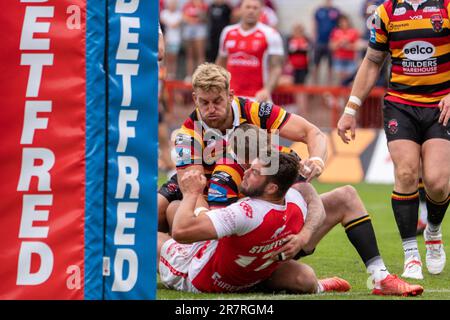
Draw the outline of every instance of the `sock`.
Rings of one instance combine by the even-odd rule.
[[[450,196],[446,197],[448,198],[441,202],[436,202],[433,200],[427,195],[426,196],[426,200],[428,212],[428,227],[429,231],[434,232],[438,232],[443,219],[450,202]]]
[[[412,256],[416,256],[420,261],[420,255],[418,250],[418,246],[416,237],[414,235],[414,237],[407,239],[402,239],[402,243],[404,251],[405,261],[410,257]]]
[[[419,193],[419,208],[420,213],[419,220],[424,224],[428,223],[427,222],[427,211],[428,213],[426,202],[426,194],[423,182],[421,178],[420,178],[418,187]]]
[[[391,202],[396,222],[401,238],[404,242],[411,239],[416,237],[416,233],[418,220],[419,193],[418,191],[410,194],[404,194],[393,191],[391,199]]]
[[[380,256],[378,256],[373,258],[366,263],[367,268],[367,272],[370,273],[375,283],[375,287],[379,289],[379,283],[383,280],[390,274],[387,269],[384,263],[384,262]]]
[[[375,235],[374,230],[371,223],[370,216],[366,215],[359,218],[353,220],[344,225],[345,230],[348,238],[357,251],[367,268],[369,262],[373,259],[380,256]]]
[[[317,293],[321,293],[324,292],[324,288],[322,284],[321,285],[321,280],[318,280]]]

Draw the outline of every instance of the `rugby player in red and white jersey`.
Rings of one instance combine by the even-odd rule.
[[[271,94],[277,85],[282,72],[284,56],[284,51],[282,39],[279,33],[271,27],[259,22],[263,7],[264,6],[261,0],[244,0],[241,5],[241,19],[239,23],[225,28],[222,32],[220,41],[219,52],[216,63],[227,69],[232,74],[231,83],[231,87],[237,96],[245,97],[260,101],[267,101],[271,100]]]
[[[298,234],[302,230],[307,213],[307,201],[316,201],[320,208],[310,213],[322,219],[324,214],[317,197],[305,200],[300,193],[291,187],[295,181],[299,170],[298,159],[290,154],[273,154],[278,160],[278,170],[276,174],[268,174],[269,163],[255,158],[250,168],[245,172],[240,191],[249,197],[225,208],[211,211],[206,210],[197,215],[195,211],[197,199],[202,193],[206,185],[206,177],[199,171],[190,171],[184,174],[180,181],[180,187],[183,193],[183,199],[176,213],[172,228],[173,239],[162,233],[158,234],[159,271],[161,282],[166,286],[173,289],[192,292],[209,292],[216,293],[249,291],[256,285],[264,281],[268,289],[287,290],[297,293],[315,293],[325,291],[347,291],[351,288],[346,281],[336,277],[318,281],[313,270],[307,265],[290,260],[284,253],[274,257],[274,253],[285,243],[290,236]]]

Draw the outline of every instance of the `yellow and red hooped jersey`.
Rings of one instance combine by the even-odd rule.
[[[416,7],[404,0],[388,0],[378,7],[376,12],[370,39],[369,46],[376,50],[391,52],[392,65],[390,81],[386,99],[393,102],[425,107],[436,107],[442,98],[450,93],[450,24],[449,20],[450,0],[424,0]]]
[[[175,150],[177,155],[176,164],[177,169],[183,169],[193,165],[202,165],[206,176],[210,175],[217,161],[225,156],[226,145],[229,134],[242,123],[247,123],[255,125],[270,132],[281,129],[288,120],[291,114],[281,107],[267,102],[256,102],[245,98],[235,97],[231,105],[233,117],[233,128],[228,132],[224,134],[210,128],[201,120],[201,116],[198,108],[194,110],[182,126],[178,132],[175,141]],[[214,132],[214,134],[209,133]]]

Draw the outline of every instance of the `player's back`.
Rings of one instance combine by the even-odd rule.
[[[291,188],[286,195],[285,205],[277,205],[266,201],[246,198],[226,208],[211,211],[208,213],[218,233],[219,240],[205,242],[203,248],[199,250],[190,267],[189,274],[193,285],[202,292],[232,292],[245,290],[270,276],[280,262],[270,259],[272,254],[282,246],[287,235],[298,234],[303,226],[307,211],[305,202],[300,193]]]

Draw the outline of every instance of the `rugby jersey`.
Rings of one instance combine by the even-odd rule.
[[[233,127],[225,135],[209,127],[201,120],[201,116],[197,107],[184,123],[178,132],[175,139],[176,163],[177,169],[183,169],[193,165],[203,165],[204,173],[209,182],[212,172],[216,164],[216,161],[226,156],[226,147],[229,136],[236,127],[243,123],[253,124],[270,132],[282,128],[284,124],[288,121],[290,114],[279,106],[266,102],[255,102],[251,100],[238,97],[234,97],[231,105],[233,116]]]
[[[236,160],[229,155],[224,158],[218,160],[210,177],[207,200],[210,208],[218,208],[227,206],[235,202],[244,197],[238,190],[243,178],[245,170]],[[279,152],[288,153],[295,155],[299,161],[301,160],[297,153],[293,149],[283,146],[278,146],[277,148]]]
[[[377,8],[370,39],[369,46],[376,50],[389,51],[391,55],[392,65],[390,80],[386,98],[389,101],[424,107],[436,107],[442,98],[450,93],[450,25],[449,20],[450,0],[426,0],[421,2],[415,11],[411,4],[404,0],[388,0]]]

